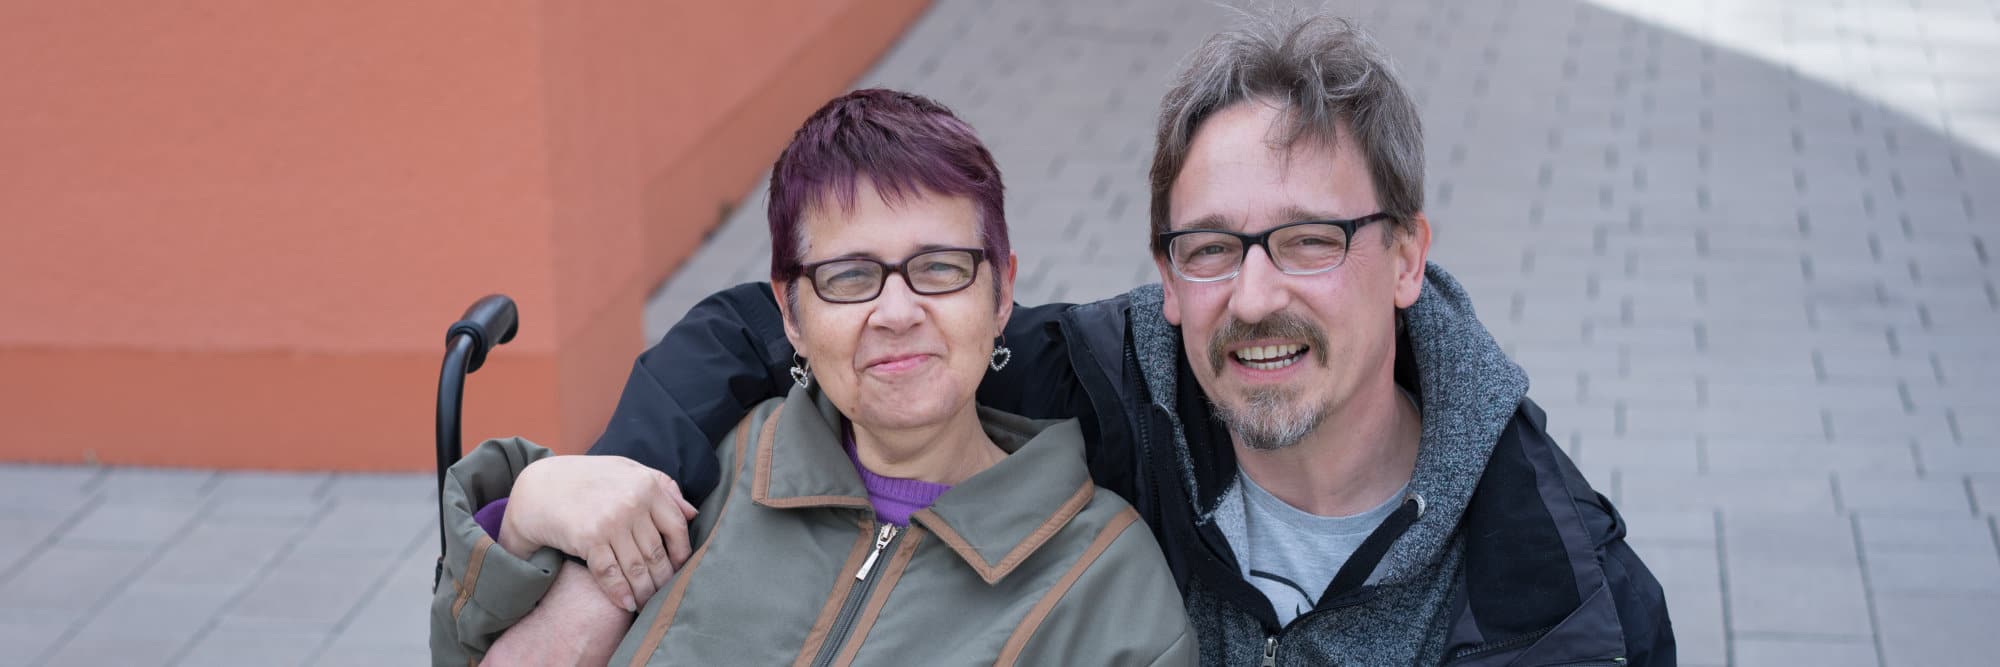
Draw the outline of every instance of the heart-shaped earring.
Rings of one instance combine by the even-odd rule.
[[[995,349],[991,352],[989,366],[994,371],[999,371],[1006,366],[1011,359],[1011,350],[1004,346],[1004,338],[1002,344],[996,345]]]
[[[796,385],[802,389],[809,388],[811,380],[808,360],[803,360],[795,351],[794,356],[795,363],[789,370],[791,376],[794,380]]]

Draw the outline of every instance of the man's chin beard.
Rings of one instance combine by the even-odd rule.
[[[1238,442],[1250,449],[1260,451],[1276,451],[1294,446],[1315,430],[1325,416],[1325,410],[1302,405],[1295,392],[1276,389],[1263,389],[1247,391],[1238,405],[1230,405],[1239,401],[1211,401],[1216,417],[1227,427]]]

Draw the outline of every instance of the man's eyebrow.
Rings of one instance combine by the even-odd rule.
[[[1195,219],[1176,231],[1202,230],[1207,231],[1231,231],[1231,227],[1225,217],[1219,214],[1210,214]]]
[[[1346,217],[1326,211],[1314,211],[1294,206],[1288,206],[1282,212],[1283,218],[1288,222],[1346,220]]]

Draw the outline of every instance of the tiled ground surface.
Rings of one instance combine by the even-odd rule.
[[[1686,665],[1920,665],[1989,663],[1980,649],[2000,614],[2000,266],[2000,77],[2000,3],[1995,0],[1494,0],[1365,0],[1327,4],[1364,22],[1397,59],[1426,113],[1435,255],[1471,288],[1488,325],[1530,371],[1555,433],[1631,520],[1634,542],[1667,586]],[[421,661],[433,535],[428,475],[362,477],[0,466],[0,664],[403,664]],[[1179,58],[1227,15],[1210,3],[1139,0],[941,0],[863,82],[924,91],[952,105],[980,129],[1006,174],[1023,301],[1096,299],[1156,278],[1144,250],[1145,172],[1153,108]],[[702,294],[758,275],[766,264],[761,195],[756,193],[650,304],[646,327],[656,336]]]

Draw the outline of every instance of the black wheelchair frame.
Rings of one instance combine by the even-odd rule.
[[[513,340],[519,329],[517,307],[510,297],[498,293],[479,299],[468,308],[460,319],[447,329],[446,349],[440,374],[436,407],[436,443],[440,541],[440,556],[434,572],[434,590],[441,578],[443,559],[448,530],[444,522],[443,489],[448,471],[462,456],[461,425],[463,390],[466,376],[480,369],[493,348]]]

